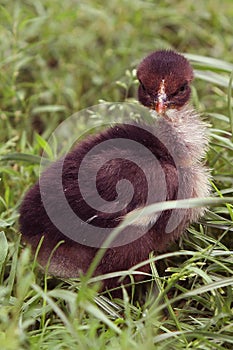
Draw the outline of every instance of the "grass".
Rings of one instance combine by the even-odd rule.
[[[0,278],[0,339],[1,349],[170,349],[233,349],[233,291],[232,226],[233,210],[231,198],[233,190],[232,83],[232,38],[233,34],[232,21],[233,10],[231,1],[194,2],[185,0],[177,1],[104,1],[90,0],[85,2],[67,1],[3,1],[0,8],[0,107]],[[96,104],[99,100],[112,101],[130,101],[135,98],[137,85],[133,71],[140,59],[148,53],[159,48],[174,48],[186,54],[195,68],[196,78],[193,89],[193,103],[210,125],[211,140],[207,163],[213,169],[213,198],[230,198],[227,204],[222,201],[210,207],[205,217],[198,223],[190,228],[180,241],[167,253],[156,257],[150,256],[152,271],[148,277],[152,283],[137,286],[135,296],[124,294],[123,300],[113,300],[106,293],[98,294],[96,285],[84,277],[79,280],[56,280],[46,274],[41,273],[28,247],[22,245],[17,223],[19,206],[25,192],[38,179],[40,156],[49,135],[61,121],[83,108]],[[84,126],[83,121],[79,123],[81,131]],[[134,268],[130,272],[133,278]]]

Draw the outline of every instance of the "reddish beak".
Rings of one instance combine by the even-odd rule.
[[[158,114],[161,114],[165,112],[166,108],[165,102],[162,100],[158,100],[160,101],[157,101],[155,105],[155,109]]]
[[[155,102],[155,109],[158,114],[161,114],[165,112],[167,105],[166,107],[167,96],[165,90],[165,80],[163,79],[160,84],[156,101]]]

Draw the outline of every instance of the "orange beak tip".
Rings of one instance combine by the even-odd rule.
[[[155,105],[155,109],[158,114],[163,114],[161,113],[165,112],[166,108],[165,104],[163,102],[159,102]]]

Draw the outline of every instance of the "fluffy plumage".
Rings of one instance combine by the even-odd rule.
[[[193,78],[193,72],[189,63],[183,56],[172,51],[157,51],[146,57],[139,65],[137,75],[140,83],[138,91],[139,101],[147,107],[160,113],[152,127],[152,133],[141,125],[118,125],[108,129],[81,142],[65,157],[62,176],[64,193],[72,211],[84,221],[98,227],[115,228],[126,214],[144,207],[148,199],[148,184],[142,169],[146,168],[150,178],[151,203],[163,200],[160,189],[166,184],[166,200],[209,196],[208,171],[203,165],[202,161],[207,147],[206,126],[199,118],[198,114],[189,106],[190,84]],[[39,262],[45,266],[55,245],[62,240],[66,241],[53,253],[49,269],[51,274],[64,277],[76,277],[81,272],[86,272],[98,249],[75,242],[66,236],[51,222],[42,203],[39,182],[27,192],[20,209],[20,229],[25,240],[35,249],[43,235],[44,241],[39,253]],[[95,275],[116,271],[129,269],[134,265],[148,258],[150,251],[160,252],[166,250],[170,243],[180,236],[188,225],[204,213],[202,208],[184,210],[180,209],[165,211],[159,214],[141,217],[124,230],[122,237],[134,237],[138,233],[138,238],[129,243],[107,249],[95,272]],[[104,141],[118,138],[129,139],[142,144],[151,151],[151,155],[146,155],[123,143],[117,148],[111,145],[92,155],[82,168],[83,176],[86,180],[84,186],[88,197],[94,196],[89,187],[89,179],[97,173],[96,183],[99,194],[108,203],[107,207],[99,207],[97,211],[87,204],[81,194],[77,178],[81,162],[89,150]],[[74,230],[84,238],[89,226],[75,226],[71,219],[63,217],[61,193],[57,190],[56,174],[61,160],[54,163],[42,174],[43,188],[48,188],[47,199],[56,217],[66,222],[66,229]],[[129,204],[119,211],[115,200],[117,196],[116,185],[121,179],[128,179],[133,186],[134,192]],[[117,286],[118,282],[115,278],[104,281],[104,287],[111,288]],[[99,169],[97,168],[107,154],[110,160]],[[140,269],[145,272],[149,271],[148,265]],[[136,282],[143,278],[138,274],[135,278]],[[137,159],[137,164],[126,159]],[[122,197],[127,197],[127,186]],[[159,161],[160,169],[154,159]],[[161,168],[165,176],[161,177]]]

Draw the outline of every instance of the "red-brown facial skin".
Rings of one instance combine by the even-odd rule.
[[[177,53],[169,50],[167,51],[162,50],[154,52],[148,56],[138,65],[137,76],[140,84],[138,90],[138,99],[143,105],[152,109],[156,109],[160,114],[162,106],[162,112],[170,108],[180,109],[188,102],[191,92],[190,83],[193,78],[193,70],[189,63],[184,57]],[[161,84],[163,80],[164,82],[166,97],[159,106],[158,96],[161,89]]]

